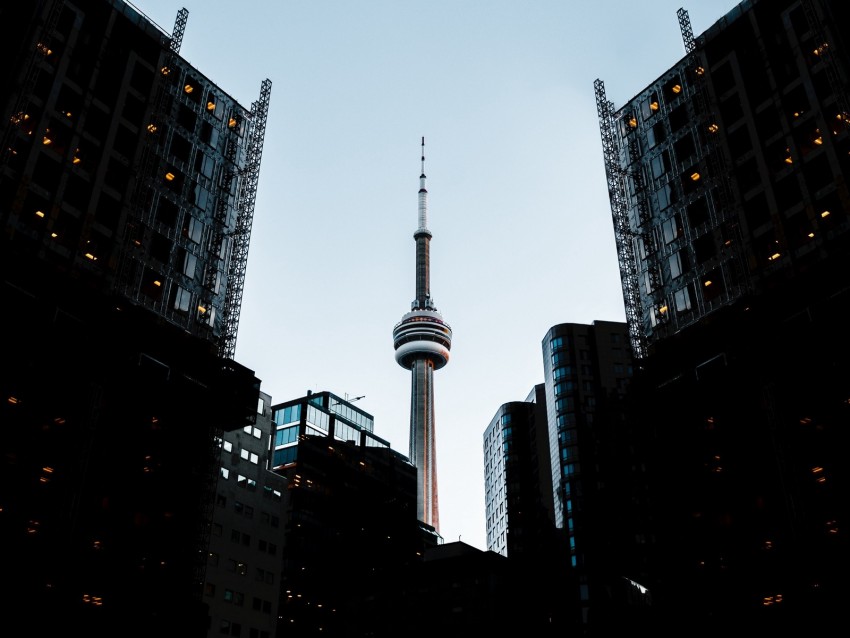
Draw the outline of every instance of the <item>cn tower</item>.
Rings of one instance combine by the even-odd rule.
[[[427,191],[425,187],[424,154],[424,136],[422,140],[421,167],[418,212],[418,226],[413,236],[416,243],[416,297],[411,305],[411,309],[394,328],[393,335],[396,362],[412,372],[409,458],[417,469],[417,519],[432,526],[439,534],[439,523],[434,406],[433,372],[447,365],[453,332],[434,305],[430,292],[429,246],[432,235],[427,226]]]

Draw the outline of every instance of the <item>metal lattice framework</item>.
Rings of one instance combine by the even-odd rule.
[[[233,242],[226,294],[223,311],[223,332],[219,349],[220,356],[230,359],[234,357],[241,307],[256,195],[271,91],[271,81],[267,79],[262,82],[259,99],[252,104],[251,113],[252,126],[247,151],[247,158],[239,193],[237,218],[235,228],[232,234]]]
[[[613,220],[615,236],[627,323],[634,357],[639,360],[646,357],[646,346],[643,332],[637,268],[628,217],[628,204],[618,159],[618,150],[613,103],[607,100],[603,82],[597,78],[594,83],[606,175]]]
[[[685,48],[687,54],[692,54],[696,47],[689,15],[685,9],[681,8],[677,12],[677,16],[679,22]]]
[[[176,54],[179,53],[182,43],[183,36],[185,32],[188,16],[188,10],[185,8],[181,8],[178,12],[172,34],[170,45],[171,51]]]

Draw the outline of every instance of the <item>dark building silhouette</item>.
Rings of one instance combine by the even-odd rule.
[[[543,363],[554,521],[561,534],[562,551],[566,556],[560,578],[566,591],[564,598],[574,607],[565,613],[566,626],[582,635],[608,635],[615,630],[626,630],[642,617],[650,601],[641,569],[641,537],[632,531],[641,527],[636,519],[631,519],[629,528],[623,525],[623,508],[640,498],[641,467],[629,445],[626,396],[633,373],[632,352],[626,323],[596,320],[590,325],[569,323],[552,326],[542,340]]]
[[[269,638],[275,635],[284,539],[286,479],[269,469],[271,436],[274,428],[271,397],[261,391],[256,421],[241,428],[223,432],[221,439],[221,459],[204,581],[204,602],[208,605],[210,619],[207,636],[236,635]]]
[[[489,550],[507,558],[526,592],[534,594],[523,606],[525,614],[522,626],[530,630],[535,622],[538,635],[554,635],[577,608],[577,603],[567,598],[568,587],[566,583],[567,537],[554,524],[552,478],[545,384],[535,385],[525,400],[506,403],[500,406],[484,433],[485,504],[487,543]]]
[[[0,148],[0,268],[4,309],[0,326],[8,338],[0,366],[4,439],[0,470],[0,538],[3,548],[5,608],[34,610],[27,623],[33,635],[84,630],[87,635],[149,635],[155,632],[203,636],[209,623],[201,595],[222,432],[254,423],[260,381],[233,358],[270,88],[268,80],[249,111],[178,56],[187,14],[181,10],[171,36],[121,0],[103,0],[77,4],[59,0],[3,4],[0,10],[2,141]]]
[[[488,548],[504,555],[529,575],[527,587],[535,592],[535,604],[526,605],[527,617],[545,621],[539,631],[601,636],[633,627],[648,615],[651,597],[645,586],[644,536],[633,533],[646,523],[633,518],[624,526],[623,513],[645,497],[643,469],[630,444],[627,394],[632,376],[632,355],[626,323],[597,321],[592,324],[560,324],[552,327],[542,339],[544,382],[535,386],[524,401],[502,404],[484,434],[486,506]]]
[[[848,474],[846,461],[850,343],[845,326],[850,303],[847,274],[850,152],[848,124],[848,4],[830,0],[744,1],[695,38],[686,11],[677,14],[687,54],[619,109],[607,101],[602,82],[595,82],[605,163],[630,337],[640,368],[631,386],[639,404],[634,442],[647,466],[649,496],[644,510],[654,523],[648,550],[656,629],[662,635],[706,635],[733,623],[766,628],[831,629],[847,625],[840,610],[847,595]]]
[[[515,558],[539,551],[544,561],[548,559],[554,520],[552,500],[552,474],[550,462],[545,392],[545,384],[537,384],[531,391],[525,401],[510,402],[500,406],[484,433],[485,508],[488,549]]]
[[[397,630],[395,623],[403,621],[392,602],[407,585],[411,566],[422,560],[425,549],[442,542],[435,530],[417,519],[416,468],[401,454],[374,433],[374,418],[349,401],[325,390],[272,406],[272,418],[275,427],[272,445],[272,468],[285,479],[282,558],[277,636],[357,636],[386,635]]]

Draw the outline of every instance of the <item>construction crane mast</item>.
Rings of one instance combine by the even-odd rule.
[[[170,43],[170,49],[172,53],[179,54],[188,18],[188,10],[185,8],[181,8],[178,12],[175,22]]]
[[[603,81],[597,79],[594,83],[606,175],[614,225],[615,238],[622,284],[626,316],[633,354],[637,360],[646,357],[646,346],[642,326],[642,317],[637,268],[628,215],[628,203],[623,182],[623,173],[619,164],[615,120],[615,109],[613,103],[607,100]]]
[[[228,274],[228,282],[223,311],[223,332],[219,347],[219,355],[224,358],[233,359],[235,350],[253,218],[257,189],[271,90],[271,80],[265,79],[261,86],[260,98],[252,104],[251,111],[252,128],[247,149],[247,157],[238,197],[238,209],[235,228],[232,234],[233,243]]]

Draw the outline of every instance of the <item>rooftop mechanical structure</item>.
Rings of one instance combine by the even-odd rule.
[[[452,335],[451,329],[437,309],[430,294],[429,247],[432,234],[427,225],[427,191],[425,187],[424,156],[424,140],[423,136],[417,229],[414,234],[416,245],[416,297],[411,305],[411,309],[394,328],[393,335],[396,362],[412,373],[409,458],[417,469],[417,511],[418,519],[433,527],[439,534],[439,523],[434,406],[433,372],[448,364]]]

